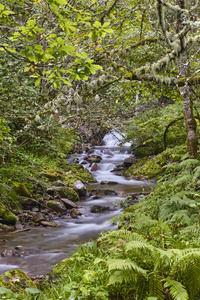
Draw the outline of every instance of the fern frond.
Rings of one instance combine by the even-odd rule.
[[[194,171],[194,177],[193,175],[194,180],[199,179],[200,179],[200,166],[199,166],[195,168]]]
[[[138,266],[135,262],[128,259],[109,259],[107,263],[108,267],[108,271],[115,270],[124,270],[128,271],[129,274],[131,272],[129,271],[133,271],[137,274],[141,275],[145,277],[147,277],[147,271]]]
[[[158,300],[162,300],[166,298],[165,297],[161,280],[163,279],[160,275],[155,272],[149,275],[149,296],[153,297],[151,296],[157,297]]]
[[[169,278],[166,278],[162,281],[165,281],[164,286],[164,288],[168,289],[169,287],[170,294],[174,300],[189,300],[189,296],[184,286],[179,282],[175,280],[173,280]]]
[[[190,261],[184,273],[184,277],[183,281],[184,285],[186,288],[190,297],[190,299],[194,299],[199,289],[200,277],[200,271],[199,264],[199,260],[194,258],[192,261]]]
[[[173,214],[172,215],[170,219],[171,222],[180,223],[187,225],[189,225],[191,222],[191,220],[189,216],[188,215],[188,211],[186,210],[179,210],[177,211]]]
[[[137,276],[132,272],[128,272],[124,270],[118,270],[120,271],[115,271],[110,277],[107,285],[115,285],[125,283],[130,283],[130,281],[132,285],[137,282]]]
[[[131,241],[127,243],[126,248],[127,251],[134,250],[144,250],[151,253],[153,251],[156,249],[158,249],[153,246],[144,242],[136,241]]]
[[[192,180],[193,176],[188,174],[183,176],[182,176],[175,181],[174,184],[175,186],[179,186],[187,183]]]
[[[182,255],[178,256],[175,257],[173,265],[171,271],[172,274],[175,274],[177,270],[181,270],[185,271],[186,269],[190,268],[190,264],[193,262],[195,262],[196,270],[199,275],[198,276],[200,279],[200,250],[198,249],[187,249],[187,252],[186,250],[182,250]]]
[[[165,221],[170,217],[168,216],[174,212],[174,206],[168,203],[166,204],[165,204],[160,207],[159,214],[159,218],[164,221]]]
[[[181,167],[179,163],[173,162],[175,163],[170,163],[163,166],[162,169],[166,171],[166,173],[168,172],[172,173],[170,172],[179,172],[181,169]]]
[[[180,163],[180,165],[183,170],[187,170],[191,171],[198,166],[200,166],[200,161],[196,159],[187,159],[183,161]]]
[[[110,231],[106,233],[101,237],[98,240],[102,242],[106,241],[107,242],[111,243],[111,244],[119,240],[125,240],[123,241],[128,242],[134,240],[135,240],[143,242],[146,242],[146,238],[145,240],[140,234],[132,232],[123,228],[117,231],[115,229],[114,231]]]

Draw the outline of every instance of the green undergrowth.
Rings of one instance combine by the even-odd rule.
[[[169,163],[176,162],[180,162],[182,158],[183,159],[187,158],[187,153],[186,148],[183,144],[183,146],[177,146],[173,148],[168,148],[164,151],[156,156],[152,156],[144,157],[140,159],[127,170],[125,171],[125,175],[130,178],[134,178],[133,177],[141,179],[149,179],[157,177],[162,174],[163,174],[164,170],[163,166],[164,166]]]
[[[25,294],[24,299],[52,300],[59,299],[92,299],[113,299],[164,300],[192,300],[199,299],[200,293],[200,190],[200,159],[187,159],[184,147],[176,147],[172,153],[171,149],[152,158],[163,166],[155,189],[136,204],[125,208],[123,214],[114,218],[112,222],[118,222],[118,229],[102,233],[98,239],[83,245],[70,257],[62,261],[54,267],[50,274],[50,280],[42,283],[36,298],[31,295]]]
[[[18,154],[18,157],[11,162],[5,163],[0,169],[0,188],[1,202],[9,209],[16,209],[20,210],[27,203],[31,201],[37,201],[37,199],[41,197],[48,187],[52,185],[55,181],[60,180],[66,185],[70,187],[76,180],[80,180],[84,183],[95,181],[90,173],[80,165],[71,165],[64,159],[59,157],[37,156],[27,152]]]

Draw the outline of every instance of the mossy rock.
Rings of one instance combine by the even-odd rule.
[[[19,269],[15,269],[15,270],[8,271],[1,275],[0,278],[0,286],[10,289],[14,292],[15,292],[19,293],[24,291],[27,288],[37,288],[36,284],[30,279],[28,275],[26,275],[23,271]]]
[[[139,147],[134,151],[133,150],[135,157],[140,158],[146,157],[147,156],[156,155],[163,151],[164,150],[162,145],[160,145],[153,143],[148,143],[150,144],[146,144]]]
[[[64,173],[62,171],[55,169],[48,169],[43,175],[47,178],[52,182],[58,180],[63,180],[64,178]]]
[[[93,177],[91,173],[81,165],[70,165],[72,166],[68,166],[68,171],[65,176],[65,181],[68,186],[71,186],[75,181],[79,180],[83,182],[84,183],[93,182],[97,182]]]
[[[10,210],[6,209],[6,208],[1,202],[0,205],[0,219],[1,223],[9,225],[13,225],[17,222],[17,218]]]
[[[62,213],[66,212],[66,208],[64,204],[61,202],[53,200],[51,200],[47,202],[47,206],[52,209],[56,212],[58,213]]]
[[[61,186],[57,187],[51,187],[47,189],[47,193],[53,196],[57,196],[61,198],[66,198],[73,201],[79,201],[79,196],[76,191],[75,192],[72,188],[64,186],[59,187]]]

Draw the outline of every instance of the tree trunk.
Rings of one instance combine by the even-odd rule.
[[[186,133],[187,139],[187,147],[188,153],[190,158],[196,158],[197,156],[197,143],[196,126],[196,122],[193,113],[193,105],[191,97],[191,91],[189,86],[187,82],[186,82],[184,86],[180,87],[180,93],[183,103],[184,116]],[[187,53],[185,50],[181,55],[178,65],[179,71],[179,77],[182,78],[186,78],[190,72],[190,66]],[[183,24],[184,18],[183,14],[178,13],[177,20],[177,33],[178,33],[182,30],[184,25]],[[177,0],[177,4],[183,9],[185,8],[185,1],[183,0]],[[179,36],[180,40],[180,44],[181,43],[185,42]]]

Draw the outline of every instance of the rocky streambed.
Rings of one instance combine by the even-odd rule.
[[[141,196],[152,188],[152,184],[148,182],[132,180],[127,180],[122,174],[125,168],[134,163],[134,157],[130,156],[128,144],[121,145],[121,136],[114,132],[106,135],[104,139],[104,145],[94,148],[88,147],[80,154],[75,154],[69,159],[69,163],[73,163],[80,164],[79,172],[82,172],[82,165],[90,171],[97,182],[85,185],[79,180],[74,183],[70,188],[61,180],[54,181],[51,186],[46,189],[46,193],[44,199],[40,199],[36,205],[32,206],[31,203],[28,210],[21,213],[16,212],[18,220],[15,226],[15,230],[11,232],[3,232],[0,236],[0,247],[1,251],[0,264],[0,273],[4,273],[8,269],[19,268],[32,276],[45,274],[52,269],[54,265],[72,253],[76,249],[77,245],[89,240],[97,237],[100,232],[109,230],[113,228],[117,228],[117,224],[109,222],[110,219],[121,213],[121,205],[126,197],[131,195],[132,203],[137,202]]]

